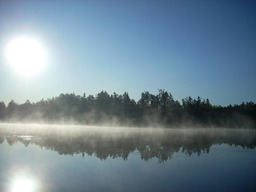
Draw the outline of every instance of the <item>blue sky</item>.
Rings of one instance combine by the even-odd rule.
[[[159,88],[163,88],[172,93],[174,99],[179,100],[188,96],[196,97],[209,98],[212,104],[220,105],[239,104],[243,101],[256,101],[256,3],[252,1],[199,0],[169,1],[165,0],[153,1],[148,0],[106,1],[102,0],[90,1],[60,1],[23,1],[1,0],[0,5],[0,100],[7,104],[12,99],[19,103],[23,103],[28,99],[33,102],[57,96],[61,93],[90,94],[94,95],[105,89],[110,94],[114,92],[121,94],[126,90],[131,97],[137,101],[140,97],[141,92],[146,91],[156,94]],[[23,34],[37,36],[42,41],[49,54],[48,64],[44,71],[35,77],[29,79],[16,75],[6,64],[3,52],[6,42],[17,34]]]

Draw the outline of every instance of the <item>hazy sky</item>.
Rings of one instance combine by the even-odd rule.
[[[137,101],[140,97],[141,92],[146,91],[156,94],[159,88],[163,88],[172,93],[174,99],[179,101],[187,96],[209,98],[211,103],[218,105],[239,104],[243,101],[256,101],[256,1],[194,0],[126,0],[115,0],[74,1],[62,0],[57,1],[51,0],[38,1],[24,0],[0,0],[0,101],[8,102],[12,99],[19,103],[23,103],[28,99],[33,102],[57,96],[61,93],[90,94],[94,95],[105,89],[110,94],[114,92],[121,94],[127,90],[131,98]],[[35,36],[40,39],[49,54],[47,66],[39,75],[29,78],[25,78],[14,73],[6,63],[3,52],[9,39],[20,34]]]

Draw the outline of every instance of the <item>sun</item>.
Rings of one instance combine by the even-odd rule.
[[[5,55],[8,65],[10,65],[12,69],[16,71],[18,73],[26,77],[29,77],[37,74],[42,71],[46,64],[47,58],[46,50],[43,45],[39,39],[31,36],[26,36],[22,35],[24,36],[18,36],[10,40],[7,44],[5,48]]]

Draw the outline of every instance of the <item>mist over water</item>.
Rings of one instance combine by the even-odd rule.
[[[28,189],[33,187],[33,192],[54,191],[179,191],[233,191],[237,189],[241,191],[253,191],[256,187],[254,180],[256,171],[256,130],[248,129],[203,128],[205,129],[186,128],[168,129],[160,128],[116,127],[71,125],[0,123],[0,191],[10,191],[20,185],[27,185]],[[218,179],[222,181],[217,183]]]
[[[88,154],[93,155],[101,159],[105,159],[109,157],[116,158],[118,157],[126,160],[131,153],[137,151],[141,154],[141,159],[146,160],[153,158],[157,158],[161,161],[166,161],[171,159],[172,155],[180,150],[186,154],[190,155],[194,153],[199,155],[202,153],[209,153],[211,146],[218,144],[236,145],[247,148],[255,148],[256,144],[256,130],[248,129],[203,128],[205,129],[197,128],[177,128],[179,129],[149,128],[121,127],[92,126],[72,125],[58,125],[36,124],[14,124],[4,123],[0,125],[0,134],[1,142],[2,144],[5,140],[10,146],[18,142],[22,143],[26,146],[34,144],[56,151],[60,154],[70,155],[77,154]]]

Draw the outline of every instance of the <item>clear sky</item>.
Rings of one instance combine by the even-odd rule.
[[[114,1],[98,0],[85,1],[71,0],[46,0],[42,1],[36,0],[0,0],[0,100],[8,104],[12,99],[19,103],[23,103],[28,99],[33,102],[57,96],[61,93],[90,94],[94,95],[105,89],[109,94],[115,92],[122,95],[125,90],[129,93],[130,97],[137,101],[140,97],[141,92],[146,91],[156,94],[159,88],[163,88],[172,93],[175,100],[180,100],[188,96],[205,98],[209,98],[211,103],[218,105],[239,104],[243,101],[251,101],[256,102],[256,1],[240,0],[242,1],[208,0],[118,0]],[[4,54],[6,43],[16,35],[24,35],[38,37],[48,52],[48,61],[46,67],[38,75],[28,78],[18,75],[8,66]]]

